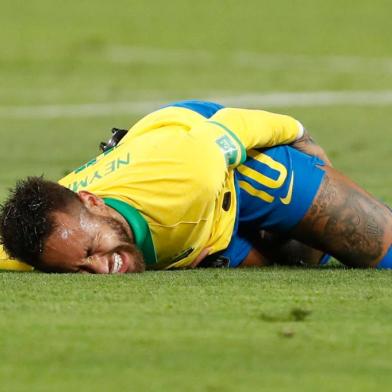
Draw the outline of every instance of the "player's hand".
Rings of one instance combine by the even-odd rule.
[[[195,268],[208,256],[211,249],[209,246],[208,248],[204,248],[200,253],[196,259],[192,263],[190,266],[190,268]]]
[[[319,146],[309,134],[305,129],[303,136],[292,144],[293,147],[309,155],[317,157],[324,161],[327,166],[332,166],[332,164],[324,150]]]

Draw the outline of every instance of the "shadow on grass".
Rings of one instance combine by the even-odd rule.
[[[262,321],[269,322],[300,322],[304,321],[311,315],[312,311],[309,309],[295,307],[286,312],[281,312],[277,313],[269,312],[262,312],[259,317]]]

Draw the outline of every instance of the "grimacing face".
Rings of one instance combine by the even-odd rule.
[[[75,205],[70,212],[58,211],[52,214],[55,224],[55,229],[45,242],[41,259],[42,269],[52,272],[71,272],[105,274],[137,272],[143,272],[146,268],[141,254],[136,247],[131,229],[121,214],[104,204],[103,200],[93,194],[82,190],[78,195],[83,205]]]

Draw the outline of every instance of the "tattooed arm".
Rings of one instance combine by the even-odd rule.
[[[303,136],[292,144],[293,147],[309,155],[315,156],[319,158],[324,161],[327,166],[332,166],[332,164],[324,150],[318,145],[305,129]]]

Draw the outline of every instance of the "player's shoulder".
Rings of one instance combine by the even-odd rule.
[[[205,117],[196,112],[183,107],[169,106],[170,107],[165,107],[150,113],[141,119],[129,129],[130,130],[124,139],[136,137],[157,129],[174,126],[181,126],[187,129],[191,128],[198,122],[205,120]]]

